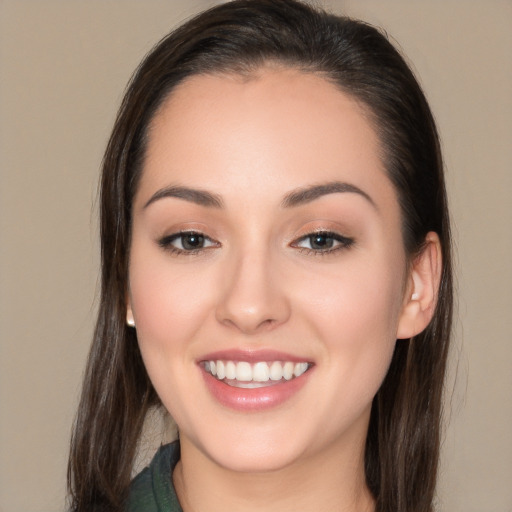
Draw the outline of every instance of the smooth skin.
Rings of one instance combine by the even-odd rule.
[[[412,259],[405,254],[397,195],[381,163],[379,141],[362,106],[320,76],[282,67],[268,65],[250,76],[212,75],[190,77],[173,91],[153,120],[140,185],[134,200],[127,317],[135,322],[141,351],[149,376],[162,401],[179,426],[183,456],[172,477],[185,512],[250,511],[371,511],[375,505],[364,480],[364,447],[372,401],[386,374],[397,338],[410,338],[425,328],[433,314],[441,266],[438,236],[430,232],[423,252]],[[214,350],[278,350],[313,363],[300,390],[279,406],[255,411],[238,411],[220,404],[207,389],[198,360]],[[299,194],[307,189],[317,193]]]

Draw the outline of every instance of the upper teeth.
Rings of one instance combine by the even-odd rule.
[[[309,366],[307,362],[301,362],[295,363],[290,361],[286,362],[275,361],[270,363],[264,362],[257,362],[252,364],[244,361],[237,362],[218,360],[214,361],[212,360],[204,363],[205,370],[220,380],[224,379],[241,381],[246,382],[257,382],[278,381],[282,379],[288,380],[301,375],[307,370]]]

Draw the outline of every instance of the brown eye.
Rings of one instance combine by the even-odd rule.
[[[205,242],[205,237],[198,233],[184,233],[179,237],[181,246],[184,250],[194,250],[203,247]]]
[[[334,238],[330,237],[325,234],[313,234],[308,237],[309,241],[309,244],[312,249],[319,250],[323,250],[332,248],[334,244]]]
[[[315,232],[317,233],[312,233],[301,238],[292,245],[304,250],[319,253],[327,253],[350,247],[354,242],[354,240],[339,234],[331,232]]]
[[[200,232],[189,231],[191,232],[181,232],[170,235],[163,238],[158,242],[161,247],[165,249],[179,253],[187,253],[196,252],[217,245],[215,242]]]

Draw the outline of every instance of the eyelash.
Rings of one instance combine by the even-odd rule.
[[[291,243],[291,247],[295,248],[306,254],[317,256],[323,256],[332,254],[339,251],[348,249],[354,244],[355,240],[331,231],[316,231],[303,236]],[[163,237],[158,241],[158,245],[163,249],[175,255],[185,255],[189,256],[198,254],[213,247],[219,247],[220,243],[197,231],[183,231]],[[324,242],[331,245],[325,249],[321,248],[315,249],[311,247],[303,247],[298,245],[309,240],[311,246],[315,238],[323,238]],[[208,245],[190,249],[184,248],[184,241],[187,236],[191,238],[195,237],[200,239],[199,243],[207,243]],[[174,246],[173,243],[181,238],[181,248]]]
[[[316,256],[324,256],[332,254],[339,251],[349,249],[356,241],[352,238],[346,237],[337,233],[329,231],[315,231],[304,236],[293,242],[291,245],[304,253]],[[299,246],[299,243],[309,240],[310,244],[312,244],[314,238],[322,238],[326,241],[331,240],[330,244],[338,243],[335,245],[331,245],[331,246],[326,249],[314,249],[310,247],[303,247]]]
[[[180,255],[196,255],[205,250],[207,250],[211,247],[218,247],[220,244],[198,231],[183,231],[163,237],[158,241],[158,245],[163,249],[170,252],[171,254]],[[184,248],[183,240],[187,237],[197,237],[210,244],[210,245],[194,248],[188,250]],[[177,240],[181,239],[181,244],[182,248],[176,247],[172,244]]]

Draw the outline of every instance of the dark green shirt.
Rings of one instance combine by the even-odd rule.
[[[180,458],[180,447],[178,441],[162,446],[155,455],[149,466],[136,476],[131,485],[129,497],[126,509],[126,512],[182,512],[172,481],[172,473],[176,465]]]

